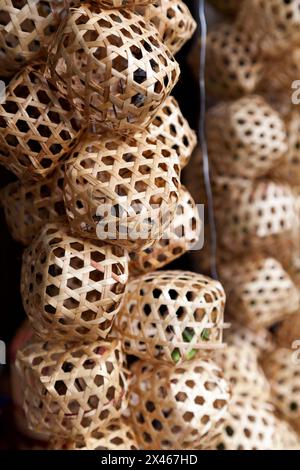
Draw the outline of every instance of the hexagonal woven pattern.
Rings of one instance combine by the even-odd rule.
[[[148,128],[149,133],[154,137],[161,141],[164,144],[174,149],[178,153],[181,168],[184,168],[188,163],[193,151],[195,148],[197,141],[196,133],[191,129],[187,121],[183,116],[176,100],[172,97],[168,97],[162,106],[155,115],[154,119]]]
[[[228,411],[225,418],[225,422],[222,429],[222,434],[216,440],[212,449],[219,450],[274,450],[278,441],[277,432],[277,424],[273,409],[270,404],[262,401],[258,403],[256,399],[243,398],[239,396],[233,396],[229,404]]]
[[[157,1],[158,0],[97,0],[101,7],[109,8],[107,9],[114,8],[120,8],[133,7],[143,5],[148,5],[149,3],[153,3]]]
[[[105,10],[97,12],[85,5],[71,11],[64,29],[59,48],[52,58],[52,73],[58,84],[66,95],[73,98],[75,104],[81,112],[85,112],[91,121],[97,122],[110,129],[134,130],[138,127],[144,127],[149,124],[159,106],[169,94],[177,81],[179,73],[179,67],[172,55],[160,40],[156,29],[139,15],[129,10]]]
[[[26,246],[29,245],[40,230],[45,224],[54,222],[61,223],[67,223],[67,219],[63,197],[64,170],[63,166],[59,165],[51,176],[46,178],[41,181],[27,182],[25,185],[20,182],[15,182],[8,185],[2,190],[1,196],[2,207],[4,208],[6,220],[11,234],[15,240]]]
[[[215,211],[220,240],[229,251],[237,253],[254,252],[258,247],[277,257],[279,253],[285,253],[286,259],[291,255],[290,251],[294,238],[294,232],[297,228],[299,223],[295,198],[289,184],[276,183],[268,179],[258,179],[254,181],[239,178],[219,177],[214,180],[215,188]]]
[[[152,5],[149,5],[143,9],[138,9],[144,17],[146,23],[150,22],[155,25],[159,33],[163,43],[167,46],[172,53],[176,54],[181,48],[192,36],[196,29],[196,23],[189,10],[186,4],[180,0],[159,0]]]
[[[292,48],[300,43],[300,0],[253,0],[250,2],[244,2],[240,15],[239,21],[241,25],[245,30],[251,32],[255,27],[258,37],[259,45],[264,55],[272,57],[280,56],[285,53],[289,53]]]
[[[124,351],[149,361],[156,361],[172,364],[188,360],[201,351],[214,349],[222,346],[222,335],[224,326],[223,319],[225,296],[222,286],[219,282],[198,274],[181,271],[160,271],[141,276],[137,279],[130,282],[127,287],[125,300],[116,320],[116,327],[122,340]]]
[[[263,400],[270,401],[270,386],[259,364],[252,346],[244,345],[242,347],[232,346],[228,346],[223,350],[215,352],[214,359],[215,361],[222,371],[224,377],[228,382],[234,395],[239,395],[243,397],[255,398],[259,401]]]
[[[198,210],[190,194],[185,187],[182,186],[179,192],[179,199],[174,217],[169,227],[161,239],[154,242],[151,246],[140,251],[133,251],[129,253],[130,258],[129,271],[132,275],[154,271],[166,265],[181,256],[187,251],[191,249],[198,240],[202,229],[202,222],[200,218]]]
[[[66,165],[65,187],[64,189],[66,208],[72,230],[83,237],[105,239],[112,243],[135,249],[151,245],[155,240],[160,238],[170,224],[175,212],[179,195],[180,181],[180,172],[178,156],[175,151],[152,138],[147,133],[140,133],[133,138],[129,137],[104,136],[95,140],[88,138],[82,142]]]
[[[118,311],[123,297],[128,276],[127,254],[122,248],[105,244],[101,241],[93,242],[72,236],[65,227],[61,227],[54,224],[47,224],[24,254],[21,281],[21,291],[25,310],[31,321],[34,329],[42,338],[66,338],[72,340],[89,340],[106,337],[110,330],[115,316]]]
[[[53,38],[56,31],[61,21],[62,14],[65,10],[64,3],[57,0],[2,0],[0,8],[0,44],[1,76],[10,76],[18,70],[28,62],[33,60],[40,56],[46,55],[47,47]]]
[[[228,297],[228,302],[227,306],[232,316],[242,323],[246,324],[255,329],[270,326],[294,312],[299,308],[299,294],[297,289],[291,278],[285,271],[280,263],[273,258],[267,258],[253,257],[228,265],[222,269],[221,278]]]
[[[264,64],[259,57],[259,46],[253,37],[254,31],[247,33],[242,27],[238,28],[229,23],[222,23],[216,28],[211,30],[207,36],[207,45],[206,80],[209,92],[213,95],[222,98],[237,98],[245,94],[253,93],[262,78]]]
[[[122,366],[123,358],[118,341],[106,342],[83,343],[74,345],[63,342],[35,342],[29,344],[19,351],[17,357],[17,365],[21,374],[21,384],[24,391],[24,407],[29,427],[42,432],[46,432],[53,436],[60,436],[78,440],[88,436],[94,431],[109,424],[113,420],[120,418],[122,410],[126,405],[125,393],[126,389],[126,380]]]
[[[267,328],[263,328],[252,330],[249,328],[236,322],[230,322],[231,324],[230,328],[224,332],[224,337],[225,343],[230,346],[234,346],[238,348],[242,347],[246,345],[252,348],[258,356],[262,355],[273,350],[274,346],[274,342],[273,338],[271,334]]]
[[[106,427],[95,431],[85,441],[79,442],[70,442],[57,439],[50,444],[50,448],[54,450],[138,450],[138,446],[131,427],[127,423],[120,419],[111,423]]]
[[[58,164],[73,148],[80,133],[80,121],[71,106],[69,101],[65,99],[43,74],[43,70],[39,67],[33,68],[28,67],[10,82],[7,88],[6,99],[4,103],[0,105],[0,113],[1,117],[0,124],[0,163],[13,172],[20,178],[31,177],[44,177],[53,171]]]
[[[149,365],[140,361],[134,368],[134,378],[130,387],[129,403],[132,423],[138,441],[142,449],[194,449],[209,443],[211,438],[217,431],[227,410],[230,395],[227,383],[223,378],[220,370],[213,361],[206,359],[200,359],[176,368],[164,367],[157,368],[156,365]]]
[[[271,170],[285,155],[288,148],[285,124],[278,113],[261,97],[256,95],[251,95],[230,103],[223,103],[213,108],[208,112],[206,124],[207,132],[208,149],[212,162],[214,172],[221,175],[244,176],[250,178],[261,177]]]
[[[278,348],[263,360],[263,366],[265,373],[270,383],[272,400],[276,407],[281,412],[285,419],[289,420],[298,433],[300,430],[300,383],[299,360],[299,351],[285,348]]]
[[[209,2],[224,13],[232,15],[237,13],[241,6],[245,1],[246,0],[209,0]]]

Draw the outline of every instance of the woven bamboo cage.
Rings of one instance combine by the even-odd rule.
[[[140,15],[129,10],[102,10],[96,11],[86,4],[77,9],[73,9],[69,16],[60,41],[60,47],[50,55],[50,59],[52,74],[58,85],[65,95],[72,98],[75,105],[91,121],[111,130],[134,131],[149,124],[160,106],[171,91],[179,76],[179,67],[172,55],[160,40],[156,29],[145,21]]]
[[[145,133],[140,133],[132,137],[107,135],[92,141],[88,136],[75,151],[66,166],[65,186],[64,190],[67,213],[72,230],[83,237],[104,239],[131,249],[141,249],[152,244],[155,240],[160,239],[170,224],[175,212],[179,195],[180,183],[180,175],[179,160],[175,151]]]
[[[175,368],[165,366],[158,368],[154,365],[138,362],[133,371],[134,377],[130,390],[129,396],[132,424],[141,449],[161,450],[180,449],[195,449],[201,445],[208,444],[220,426],[227,409],[230,398],[230,394],[227,383],[223,378],[220,370],[212,360],[203,359]]]
[[[138,450],[138,446],[132,430],[130,426],[127,423],[120,419],[111,423],[106,428],[101,428],[93,432],[90,437],[80,442],[70,441],[66,441],[59,439],[54,440],[50,445],[51,449],[56,450],[113,450],[117,451],[126,450]]]
[[[299,351],[285,348],[278,348],[263,360],[263,365],[265,373],[270,383],[272,400],[274,404],[283,417],[291,423],[298,433],[300,432],[300,384],[299,361]]]
[[[182,114],[179,106],[174,97],[168,97],[162,106],[158,111],[148,129],[151,136],[156,138],[164,144],[176,150],[179,158],[181,168],[184,168],[188,163],[193,151],[195,148],[197,141],[196,133],[191,129],[187,121]]]
[[[157,2],[144,8],[139,8],[137,9],[143,16],[146,23],[150,22],[155,25],[163,42],[173,54],[176,54],[182,47],[192,36],[196,29],[196,23],[187,6],[182,0],[158,0]]]
[[[257,399],[251,399],[238,396],[233,396],[229,404],[228,412],[225,417],[225,421],[222,430],[222,434],[215,440],[214,445],[211,449],[218,450],[274,450],[278,442],[277,429],[277,421],[270,404],[263,401],[258,402]]]
[[[244,398],[254,399],[255,398],[259,401],[263,400],[270,401],[270,386],[261,368],[258,363],[258,358],[255,351],[251,346],[245,344],[241,347],[235,346],[228,346],[223,350],[215,352],[214,360],[221,369],[225,379],[230,384],[232,392],[236,396],[240,396]]]
[[[0,76],[10,76],[23,67],[27,63],[36,59],[42,56],[46,56],[48,45],[53,39],[60,23],[62,16],[66,11],[64,3],[58,0],[2,0],[0,8],[0,57],[1,63],[0,72]]]
[[[282,347],[285,348],[292,348],[294,344],[297,344],[297,342],[300,338],[300,310],[291,315],[286,318],[276,326],[275,333],[274,332],[277,343]]]
[[[215,190],[215,211],[220,241],[229,251],[242,254],[256,252],[258,248],[265,251],[271,255],[277,257],[279,252],[284,253],[285,259],[290,259],[294,254],[295,231],[299,225],[296,202],[292,189],[287,184],[274,182],[268,179],[260,179],[253,181],[241,178],[219,177],[214,180]]]
[[[251,95],[229,103],[222,103],[211,109],[207,114],[207,133],[208,149],[212,162],[214,172],[221,175],[242,176],[253,178],[263,176],[271,170],[285,155],[288,148],[285,124],[278,113],[261,96]]]
[[[299,309],[299,292],[289,275],[285,271],[280,263],[273,258],[256,257],[244,258],[244,259],[223,267],[220,276],[228,297],[228,302],[227,306],[232,316],[238,321],[256,330],[262,328],[271,326]]]
[[[190,250],[196,244],[199,239],[200,233],[202,229],[202,222],[199,215],[198,209],[190,194],[185,187],[182,186],[179,192],[179,200],[173,220],[161,239],[157,240],[149,247],[137,252],[133,251],[129,253],[130,258],[129,269],[130,274],[134,275],[154,271],[168,264]]]
[[[262,78],[264,67],[264,62],[260,59],[259,50],[259,46],[252,36],[254,32],[248,33],[241,27],[239,28],[229,23],[219,24],[217,28],[210,31],[207,36],[207,49],[206,82],[210,93],[215,96],[226,99],[237,98],[243,95],[253,93],[259,84]]]
[[[16,241],[26,246],[30,244],[38,232],[48,223],[56,222],[59,223],[67,223],[67,218],[64,205],[63,194],[64,170],[63,166],[59,165],[51,176],[41,181],[28,181],[25,185],[20,182],[11,183],[4,188],[1,193],[1,201],[5,214],[6,221],[12,236]]]
[[[95,340],[99,338],[106,338],[123,299],[128,275],[128,268],[127,253],[122,248],[104,243],[100,241],[91,241],[75,237],[69,233],[67,228],[53,224],[49,224],[44,227],[39,235],[27,249],[24,253],[21,280],[21,290],[24,307],[34,329],[42,339],[55,338],[74,340]]]
[[[4,103],[0,105],[0,112],[1,116],[0,125],[1,130],[0,137],[0,163],[13,172],[20,178],[45,177],[52,172],[62,159],[66,157],[74,146],[80,134],[80,120],[70,104],[44,74],[42,68],[33,66],[25,69],[11,81],[7,88],[6,99]]]
[[[250,0],[250,2],[244,2],[239,14],[238,22],[246,31],[253,32],[253,28],[255,28],[260,49],[264,55],[272,58],[277,57],[290,52],[291,48],[300,44],[300,4],[299,0]]]
[[[112,421],[120,418],[123,408],[127,406],[126,393],[126,379],[122,364],[123,358],[118,341],[114,340],[109,342],[101,342],[74,344],[63,342],[44,342],[34,341],[18,352],[17,363],[21,376],[21,381],[24,392],[24,408],[29,427],[39,432],[45,432],[54,437],[60,436],[80,441],[101,427],[105,427]]]
[[[222,287],[219,282],[199,274],[181,271],[160,271],[141,276],[128,284],[123,305],[116,319],[116,328],[122,340],[124,351],[149,361],[156,361],[169,364],[179,363],[191,359],[202,352],[222,348],[223,318],[225,295]]]
[[[246,3],[245,0],[210,0],[208,1],[218,9],[226,14],[232,15],[236,15],[243,3]]]
[[[271,334],[267,328],[263,328],[252,330],[249,328],[236,322],[231,322],[231,325],[229,329],[225,330],[224,339],[225,343],[230,346],[234,346],[238,348],[242,348],[245,344],[246,345],[252,348],[255,353],[258,357],[262,356],[266,353],[272,351],[275,347],[273,338]]]

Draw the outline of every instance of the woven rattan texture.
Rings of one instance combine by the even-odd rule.
[[[225,330],[224,338],[224,342],[230,346],[234,346],[241,349],[244,345],[249,346],[254,350],[258,357],[274,349],[274,341],[272,336],[268,329],[263,328],[252,330],[236,322],[231,322],[231,325],[229,329]]]
[[[228,297],[228,302],[227,307],[230,312],[238,321],[251,327],[257,329],[270,326],[294,312],[299,308],[299,292],[292,280],[276,259],[272,258],[265,258],[256,257],[248,258],[223,266],[220,275]]]
[[[50,444],[51,449],[56,450],[116,450],[120,451],[123,450],[139,450],[132,430],[130,426],[120,419],[111,423],[106,427],[95,431],[84,441],[74,442],[65,441],[57,439]]]
[[[253,38],[253,31],[247,33],[243,27],[238,28],[230,23],[222,23],[216,28],[211,30],[207,36],[207,50],[206,81],[209,93],[217,97],[228,99],[235,98],[254,92],[262,78],[264,64],[259,57],[259,46]]]
[[[293,426],[299,433],[300,429],[300,383],[299,360],[299,352],[284,348],[278,348],[267,357],[265,359],[263,363],[264,370],[271,386],[272,401],[280,412]]]
[[[11,76],[28,62],[34,60],[38,57],[46,55],[48,45],[54,37],[61,20],[61,15],[65,10],[63,2],[56,0],[2,0],[0,8],[0,58],[1,62],[0,71],[0,76]]]
[[[0,104],[0,126],[1,130],[0,137],[0,163],[13,172],[20,178],[44,177],[53,171],[58,164],[73,148],[80,133],[80,122],[76,117],[69,101],[43,76],[43,71],[28,67],[10,82],[7,88],[6,99],[4,103]]]
[[[281,252],[287,257],[291,255],[289,251],[294,240],[294,235],[299,223],[295,198],[289,185],[282,183],[276,183],[268,179],[260,179],[253,181],[239,178],[219,177],[214,180],[215,188],[215,212],[219,234],[219,239],[228,250],[236,253],[247,253],[255,251],[259,248],[264,249],[276,256]]]
[[[300,4],[299,0],[252,0],[249,2],[244,2],[243,7],[240,12],[240,17],[238,20],[242,27],[247,31],[255,32],[259,46],[263,54],[272,58],[277,57],[290,52],[291,48],[300,44]]]
[[[17,364],[21,373],[21,382],[24,393],[24,407],[29,426],[37,431],[46,432],[54,437],[61,436],[80,441],[101,427],[104,427],[114,420],[120,418],[122,410],[126,405],[125,393],[126,389],[126,380],[122,366],[123,357],[117,341],[107,342],[85,343],[73,345],[63,342],[34,342],[26,346],[18,352]]]
[[[1,197],[2,208],[4,208],[6,221],[12,236],[16,241],[26,246],[30,244],[39,231],[48,223],[56,222],[59,223],[67,223],[67,219],[63,197],[64,169],[62,166],[58,166],[54,173],[40,182],[27,182],[25,185],[20,182],[15,182],[8,185],[2,190]]]
[[[255,399],[243,398],[239,396],[233,396],[229,404],[228,412],[225,418],[225,422],[223,427],[221,436],[216,439],[213,449],[218,450],[274,450],[278,441],[277,433],[276,420],[272,407],[268,403],[261,401],[259,402]]]
[[[271,170],[284,156],[288,148],[285,124],[278,113],[260,96],[251,95],[230,103],[222,103],[211,109],[207,114],[207,132],[208,150],[212,163],[214,173],[222,175],[242,176],[253,178],[263,176]]]
[[[129,10],[101,10],[97,13],[91,10],[87,4],[72,11],[68,18],[57,52],[52,54],[50,61],[53,76],[65,94],[73,98],[73,102],[80,111],[85,113],[92,122],[99,123],[110,130],[135,131],[137,127],[144,127],[149,124],[159,107],[170,93],[178,78],[179,68],[174,58],[162,43],[154,26],[147,24],[141,16]]]
[[[208,1],[218,9],[226,14],[233,15],[235,15],[239,10],[244,2],[246,3],[245,0],[210,0]]]
[[[179,195],[180,181],[179,159],[175,151],[145,133],[140,133],[134,137],[103,136],[99,139],[92,141],[88,138],[82,142],[72,155],[71,159],[67,164],[64,193],[67,212],[72,230],[79,235],[90,238],[100,238],[133,249],[138,249],[148,246],[161,237],[169,226],[174,215]]]
[[[154,271],[168,264],[179,257],[192,248],[199,239],[202,228],[202,222],[199,215],[198,209],[190,194],[185,187],[182,186],[179,192],[179,199],[174,217],[169,227],[161,239],[154,242],[151,246],[140,251],[133,251],[129,253],[130,257],[129,271],[131,275],[137,275],[148,272]]]
[[[187,121],[183,116],[176,100],[172,97],[168,97],[165,101],[163,105],[158,111],[148,129],[148,130],[151,135],[159,140],[164,144],[174,149],[178,153],[181,168],[184,168],[188,163],[193,151],[195,148],[197,141],[196,133],[191,129]]]
[[[225,294],[220,283],[202,275],[183,271],[160,271],[141,276],[137,279],[130,282],[127,287],[125,300],[116,320],[116,327],[122,340],[124,351],[149,361],[156,361],[172,364],[185,361],[194,356],[201,351],[217,349],[222,346],[222,335],[224,326],[223,315],[225,300]]]
[[[216,364],[208,359],[194,361],[176,368],[164,367],[158,368],[154,365],[150,365],[140,362],[134,368],[134,378],[130,388],[129,403],[133,427],[141,449],[173,449],[194,449],[202,445],[209,444],[211,437],[214,436],[226,412],[230,395],[228,386]]]
[[[300,131],[300,113],[294,110],[289,117],[287,126],[288,136],[288,149],[283,160],[280,165],[275,168],[275,176],[282,179],[286,180],[293,185],[300,185],[300,137],[299,139]]]
[[[60,227],[54,224],[50,224],[45,226],[39,235],[24,253],[21,280],[21,291],[25,310],[36,332],[44,339],[55,338],[74,340],[89,340],[106,337],[110,331],[113,321],[122,301],[128,276],[128,270],[127,253],[122,248],[111,245],[107,245],[100,241],[93,242],[88,240],[75,237],[69,233],[65,227]]]
[[[146,23],[150,22],[155,25],[163,42],[173,54],[176,54],[182,47],[192,36],[196,29],[196,23],[187,6],[182,0],[159,0],[152,5],[148,5],[147,7],[138,9],[138,10],[143,16]]]
[[[255,350],[252,347],[245,344],[241,347],[233,346],[227,346],[223,351],[215,351],[214,359],[222,371],[224,377],[230,385],[234,395],[252,399],[255,398],[259,401],[264,400],[270,400],[270,386],[261,368],[258,363]]]

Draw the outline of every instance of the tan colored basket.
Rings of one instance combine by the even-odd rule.
[[[272,169],[284,156],[287,151],[287,135],[285,124],[278,113],[261,96],[251,95],[230,103],[222,103],[211,109],[207,114],[207,133],[208,149],[215,173],[234,176],[244,176],[250,178],[256,178],[264,175]]]
[[[129,10],[103,10],[98,12],[84,4],[80,8],[72,10],[63,32],[57,52],[50,57],[51,67],[53,76],[64,93],[72,98],[77,108],[93,122],[98,123],[111,130],[134,131],[138,128],[148,126],[159,107],[171,91],[179,76],[179,66],[168,50],[161,42],[154,26],[147,24],[141,16]]]
[[[17,365],[21,374],[22,385],[24,392],[24,408],[28,422],[30,428],[40,432],[45,432],[54,437],[60,436],[77,441],[89,436],[94,431],[109,424],[113,420],[120,418],[122,410],[126,405],[126,380],[122,365],[123,358],[118,341],[102,342],[74,344],[63,342],[33,342],[18,352]]]
[[[95,431],[84,441],[75,442],[65,441],[57,439],[50,443],[49,447],[54,450],[113,450],[117,451],[126,450],[138,450],[138,446],[132,430],[128,424],[122,420],[118,420],[111,423],[106,427]]]
[[[230,395],[227,383],[223,378],[220,370],[213,361],[203,359],[175,368],[165,366],[160,368],[156,366],[140,362],[133,368],[134,378],[130,390],[129,400],[133,427],[141,449],[162,450],[187,449],[191,450],[208,443],[219,427],[227,410]]]
[[[0,136],[0,163],[13,172],[20,178],[36,177],[44,177],[51,173],[62,159],[69,153],[76,143],[80,133],[80,122],[70,104],[43,74],[43,70],[38,67],[27,67],[8,84],[5,103],[0,104],[0,113],[1,117],[0,124],[1,131]]]
[[[59,165],[53,174],[40,182],[27,182],[24,184],[18,181],[10,184],[5,187],[1,194],[1,202],[5,212],[6,221],[12,236],[16,241],[26,246],[29,245],[40,230],[45,224],[54,222],[61,223],[66,223],[67,221],[63,197],[64,167]]]
[[[279,262],[273,258],[253,257],[249,257],[221,268],[220,276],[228,297],[227,307],[233,317],[242,323],[247,325],[252,328],[258,329],[270,326],[294,312],[299,308],[299,293],[295,285],[290,277],[284,270]]]
[[[263,400],[270,401],[270,386],[261,368],[258,363],[258,357],[255,350],[250,346],[246,344],[242,346],[227,346],[224,350],[215,352],[214,359],[217,364],[223,372],[224,377],[228,382],[230,384],[233,395],[251,399],[255,398],[259,401]]]
[[[149,247],[141,251],[133,251],[129,253],[130,258],[129,269],[130,274],[137,276],[142,273],[151,272],[163,267],[184,254],[192,248],[199,239],[200,233],[202,229],[202,222],[199,215],[198,209],[190,194],[185,187],[182,186],[179,192],[179,199],[174,218],[169,227],[161,239],[156,241]]]
[[[300,311],[298,311],[284,319],[280,324],[276,326],[275,337],[277,342],[281,347],[291,349],[294,343],[300,339]]]
[[[188,360],[201,352],[222,347],[223,315],[225,300],[225,294],[220,283],[202,275],[183,271],[160,271],[141,276],[137,279],[130,282],[127,287],[125,300],[116,320],[116,326],[123,343],[123,348],[126,353],[135,355],[147,361],[156,361],[169,364],[180,363]]]
[[[154,3],[158,0],[96,0],[94,1],[99,3],[101,7],[110,9],[113,8],[123,8],[139,6],[143,5],[147,5],[151,3]]]
[[[299,350],[288,349],[282,348],[278,348],[262,361],[265,373],[270,383],[271,387],[272,400],[280,413],[291,423],[298,433],[300,432],[300,385],[299,362]]]
[[[237,253],[248,253],[260,249],[265,249],[269,254],[277,256],[279,252],[284,253],[287,259],[293,252],[294,235],[299,223],[295,198],[289,185],[277,183],[267,179],[262,179],[254,181],[239,178],[219,177],[214,181],[215,187],[215,212],[219,234],[219,239],[228,250]]]
[[[21,281],[21,291],[25,310],[31,321],[32,326],[39,336],[46,340],[50,337],[79,341],[106,338],[111,328],[116,314],[119,310],[124,293],[128,276],[128,268],[127,253],[122,248],[105,244],[100,241],[93,242],[72,236],[65,227],[52,224],[48,224],[43,229],[40,234],[27,249],[24,254]]]
[[[196,133],[191,129],[187,121],[183,116],[176,100],[172,97],[168,97],[165,101],[163,105],[158,111],[148,129],[151,136],[156,138],[166,145],[174,149],[178,153],[181,168],[184,168],[188,163],[193,151],[195,148],[197,141]]]
[[[237,348],[241,348],[245,345],[250,347],[254,350],[258,357],[263,355],[268,352],[272,351],[275,347],[273,338],[268,329],[264,328],[253,330],[240,324],[236,322],[231,322],[231,326],[224,333],[224,342],[230,346],[234,346]]]
[[[237,28],[231,24],[223,23],[210,31],[207,36],[207,50],[206,81],[209,92],[215,96],[227,99],[240,97],[245,94],[253,93],[259,84],[262,76],[264,65],[259,56],[259,44],[255,41],[252,30],[250,35],[250,33],[245,32],[243,28]]]
[[[209,0],[209,2],[221,11],[225,13],[226,14],[233,15],[237,14],[243,3],[246,3],[245,0]]]
[[[293,111],[289,117],[288,122],[287,128],[288,132],[288,150],[281,164],[275,168],[274,174],[279,178],[285,179],[291,183],[291,184],[299,186],[300,182],[300,142],[299,138],[300,130],[300,115],[299,111]]]
[[[222,429],[222,433],[220,437],[216,439],[214,446],[210,449],[215,450],[274,450],[278,441],[277,430],[277,421],[272,408],[268,403],[254,399],[245,398],[238,396],[233,396],[229,404],[228,412],[225,418],[225,422]]]
[[[298,0],[253,0],[250,2],[244,2],[243,6],[240,12],[239,22],[243,28],[251,33],[254,28],[258,35],[259,46],[266,56],[277,57],[285,53],[289,54],[292,47],[300,44],[300,12]]]
[[[71,160],[67,162],[64,192],[67,212],[72,230],[83,237],[104,239],[131,249],[141,249],[152,244],[154,240],[158,240],[169,226],[174,215],[179,195],[180,181],[179,159],[175,151],[157,140],[151,138],[148,133],[142,133],[131,137],[111,135],[101,136],[101,139],[88,137],[80,144],[73,154]]]
[[[196,29],[196,23],[191,14],[186,4],[180,0],[159,0],[154,4],[137,10],[144,16],[145,23],[150,22],[154,24],[158,31],[163,42],[173,54],[176,54],[182,47],[192,36]]]
[[[299,436],[290,425],[290,424],[282,419],[276,418],[276,432],[278,441],[276,450],[300,450],[300,438]]]
[[[34,60],[40,56],[46,56],[47,51],[47,47],[55,36],[55,33],[61,21],[62,14],[66,12],[65,3],[58,0],[45,1],[41,0],[2,0],[0,8],[0,58],[1,62],[0,71],[0,76],[10,76],[23,67],[27,63]]]

